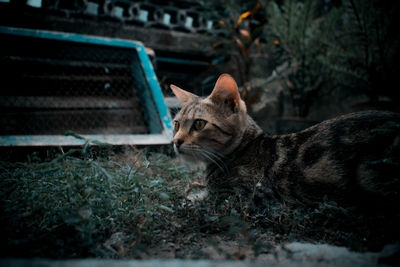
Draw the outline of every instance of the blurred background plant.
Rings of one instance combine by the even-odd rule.
[[[272,47],[271,52],[276,65],[274,72],[279,78],[283,87],[289,94],[295,108],[297,112],[297,116],[304,117],[308,115],[311,104],[318,92],[329,84],[329,70],[316,59],[327,52],[321,40],[330,33],[326,29],[331,28],[325,24],[333,22],[330,20],[326,20],[322,17],[318,17],[317,2],[311,0],[301,1],[285,0],[280,7],[276,2],[269,2],[266,7],[268,16],[268,23],[265,30],[268,37],[268,44]]]
[[[234,75],[241,87],[242,95],[248,105],[253,103],[257,97],[261,86],[252,86],[251,82],[255,77],[251,71],[254,67],[254,56],[267,54],[270,69],[265,69],[264,75],[270,78],[261,88],[278,79],[285,92],[289,95],[296,113],[295,116],[307,117],[313,102],[318,101],[318,94],[329,94],[338,89],[347,90],[366,95],[373,104],[398,102],[398,94],[394,85],[398,84],[399,56],[399,30],[395,27],[400,4],[392,1],[358,0],[328,1],[295,0],[275,1],[265,0],[247,3],[247,6],[239,1],[232,1],[227,4],[227,10],[230,14],[230,20],[219,20],[219,27],[223,30],[222,39],[213,43],[209,51],[215,54],[214,64],[220,66],[220,72],[228,72]]]
[[[400,57],[399,49],[400,45],[399,22],[400,3],[396,1],[354,0],[343,0],[342,5],[329,14],[327,18],[335,22],[335,28],[330,30],[331,34],[324,40],[327,47],[327,52],[319,57],[325,66],[329,67],[333,73],[332,78],[339,85],[351,90],[356,90],[365,94],[368,98],[372,107],[393,109],[399,101],[399,95],[397,87],[399,83]]]
[[[252,54],[258,53],[263,54],[263,48],[260,40],[263,34],[265,22],[265,18],[261,2],[250,1],[245,3],[240,3],[237,1],[230,1],[226,4],[228,15],[228,19],[222,19],[218,20],[218,26],[221,30],[221,34],[223,38],[215,42],[207,50],[213,54],[215,58],[212,63],[221,72],[227,72],[234,75],[239,86],[241,86],[241,95],[247,105],[251,105],[257,97],[257,90],[251,90],[253,89],[249,83],[251,79],[251,69],[254,63]],[[211,80],[215,81],[216,76],[210,76]]]

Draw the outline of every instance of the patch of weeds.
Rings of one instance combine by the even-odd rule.
[[[161,154],[138,151],[132,152],[129,161],[117,161],[112,158],[94,159],[88,156],[88,148],[86,144],[82,150],[70,150],[47,162],[41,162],[32,158],[26,162],[0,162],[1,234],[3,238],[0,251],[1,256],[30,257],[34,256],[51,257],[79,257],[94,256],[111,257],[120,256],[135,248],[139,249],[144,244],[158,241],[166,231],[171,231],[176,227],[174,218],[176,212],[185,196],[185,187],[191,178],[191,173],[183,166],[176,166],[170,158]],[[124,233],[122,242],[113,244],[109,239],[116,233]],[[110,241],[108,245],[103,245],[105,241]],[[115,255],[114,251],[120,253]]]

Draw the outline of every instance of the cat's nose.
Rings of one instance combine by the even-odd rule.
[[[173,139],[173,143],[175,144],[178,149],[184,141],[182,141],[184,140],[179,138],[177,139]]]

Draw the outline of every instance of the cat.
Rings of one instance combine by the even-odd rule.
[[[312,204],[327,199],[345,204],[370,206],[381,199],[387,201],[398,201],[400,185],[400,137],[398,129],[400,124],[400,114],[380,111],[368,111],[353,113],[328,120],[297,133],[282,135],[266,135],[252,118],[247,114],[245,102],[241,99],[235,80],[228,74],[222,74],[218,79],[212,92],[208,97],[202,98],[171,84],[171,89],[181,104],[181,109],[174,118],[174,133],[173,144],[174,150],[186,160],[193,161],[203,161],[206,165],[206,181],[210,194],[239,194],[259,205],[271,201],[284,201],[288,203],[297,203]]]

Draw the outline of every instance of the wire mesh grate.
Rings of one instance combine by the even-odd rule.
[[[0,70],[3,77],[0,95],[0,135],[38,135],[42,134],[57,135],[62,134],[66,131],[71,131],[82,134],[144,134],[149,133],[149,127],[144,114],[141,100],[138,92],[145,90],[140,72],[139,58],[133,49],[100,45],[22,36],[6,35],[0,35],[0,41],[3,47],[0,51]]]

